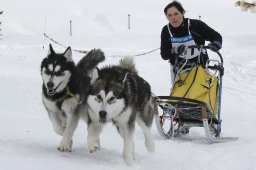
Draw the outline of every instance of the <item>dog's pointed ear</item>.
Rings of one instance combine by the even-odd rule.
[[[49,44],[48,56],[47,54],[48,57],[50,54],[55,54],[55,51],[53,49],[51,44]]]
[[[88,75],[91,79],[90,81],[90,85],[93,85],[99,77],[99,71],[97,67],[93,69]]]
[[[68,47],[64,53],[64,57],[68,60],[66,61],[73,61],[72,58],[72,52],[70,47]]]

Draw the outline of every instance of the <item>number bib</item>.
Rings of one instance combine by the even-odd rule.
[[[168,29],[171,37],[170,38],[169,40],[172,45],[172,49],[173,47],[174,49],[183,44],[184,45],[188,46],[195,45],[196,45],[195,41],[194,41],[193,37],[190,32],[189,28],[190,22],[188,18],[188,27],[189,35],[181,37],[174,37],[171,32],[169,26],[169,24],[167,24]],[[188,48],[186,53],[183,54],[179,56],[179,57],[187,59],[191,59],[195,57],[198,57],[200,55],[200,51],[198,49],[192,48],[194,49]]]

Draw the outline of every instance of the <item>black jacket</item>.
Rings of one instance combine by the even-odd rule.
[[[217,41],[221,43],[222,45],[222,37],[221,35],[206,24],[200,20],[190,19],[190,32],[192,35],[197,46],[198,45],[205,45],[205,41],[211,41],[209,42]],[[161,48],[160,46],[161,53],[161,57],[165,60],[170,60],[171,65],[174,65],[175,61],[176,54],[171,52],[172,46],[169,39],[170,39],[170,34],[168,30],[167,25],[166,25],[162,28],[161,37]],[[169,22],[169,26],[173,36],[178,37],[180,37],[185,36],[189,34],[188,29],[188,20],[186,17],[180,27],[176,28],[172,27],[170,23]],[[205,65],[207,58],[208,60],[208,55],[206,54],[205,56],[201,58],[201,64]],[[198,59],[197,57],[189,60],[192,62],[196,62]]]

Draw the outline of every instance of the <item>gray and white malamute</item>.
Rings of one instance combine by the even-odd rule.
[[[104,53],[100,49],[92,50],[84,57],[80,61],[76,66],[74,62],[73,63],[71,49],[69,46],[63,54],[55,53],[51,45],[50,44],[48,54],[46,58],[44,58],[41,64],[41,75],[43,80],[42,95],[43,103],[47,111],[55,132],[63,137],[58,148],[61,151],[72,151],[72,137],[77,126],[80,117],[87,119],[88,115],[86,107],[86,102],[89,92],[90,83],[91,79],[89,76],[96,68],[97,64],[105,59]]]
[[[92,83],[92,87],[87,101],[88,105],[89,120],[88,121],[88,128],[87,149],[91,152],[97,151],[99,144],[99,137],[103,124],[109,121],[113,122],[124,141],[123,156],[124,160],[127,164],[131,164],[134,157],[134,144],[133,139],[135,128],[135,121],[142,128],[145,138],[145,144],[148,151],[153,152],[154,150],[154,142],[151,133],[151,127],[154,116],[157,112],[157,106],[151,94],[151,89],[149,84],[142,78],[138,75],[133,62],[132,58],[125,58],[120,61],[119,65],[113,66],[108,66],[98,70],[98,74],[94,74],[94,78],[96,81]]]

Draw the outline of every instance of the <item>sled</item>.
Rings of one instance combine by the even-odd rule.
[[[154,96],[157,102],[160,110],[161,110],[155,120],[158,132],[165,138],[172,138],[189,133],[189,129],[193,127],[203,127],[204,129],[207,140],[212,143],[238,140],[238,137],[221,137],[221,105],[222,83],[222,77],[224,74],[223,60],[222,55],[218,52],[214,52],[218,55],[218,60],[209,60],[204,69],[201,65],[193,63],[189,66],[187,66],[188,60],[185,59],[180,63],[174,65],[174,73],[175,77],[170,96]],[[207,46],[203,46],[193,45],[188,48],[197,48],[201,53],[211,48]]]

